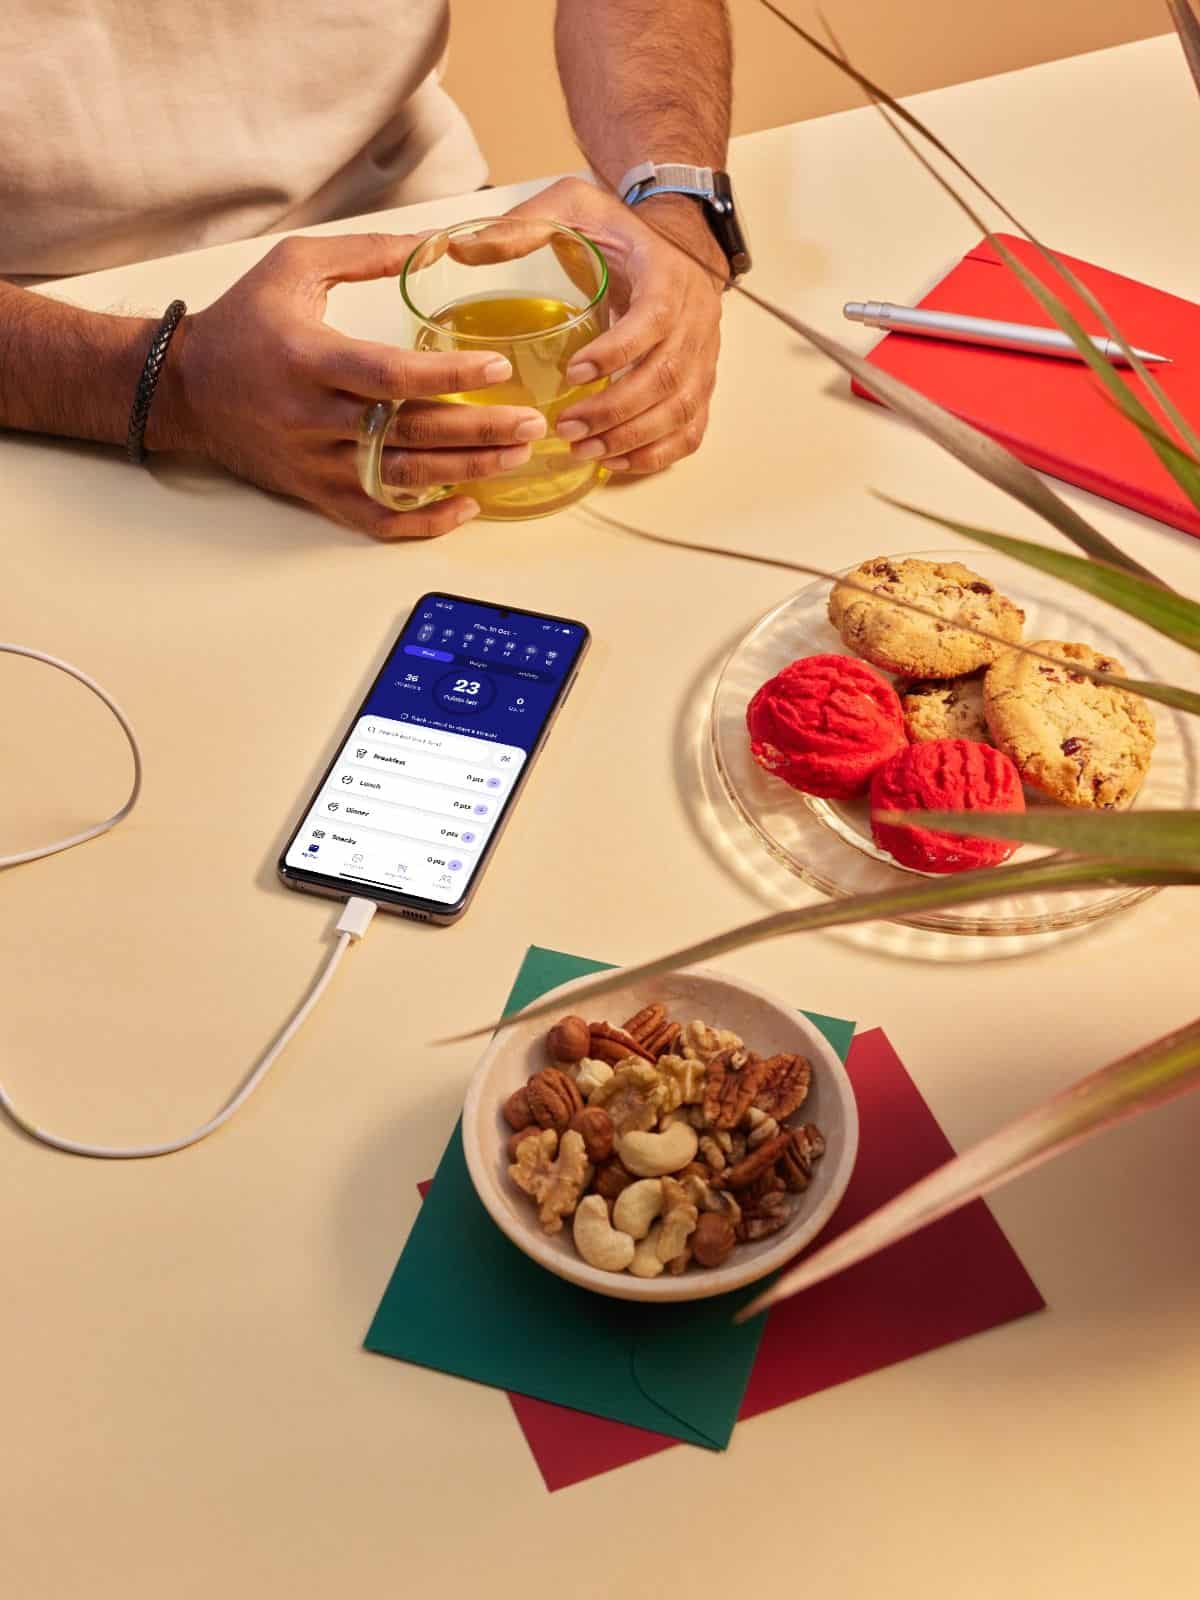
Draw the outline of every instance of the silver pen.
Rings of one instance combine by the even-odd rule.
[[[848,302],[843,309],[844,318],[875,328],[1079,360],[1083,359],[1067,334],[1058,329],[939,311],[930,311],[878,302]],[[1116,341],[1107,336],[1090,336],[1097,350],[1113,362],[1123,363],[1126,359]],[[1136,356],[1146,363],[1169,363],[1171,358],[1131,345]]]

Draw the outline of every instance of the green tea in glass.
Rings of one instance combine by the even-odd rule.
[[[512,364],[512,378],[486,388],[439,397],[445,403],[483,406],[512,405],[537,408],[547,420],[547,436],[533,444],[529,462],[490,478],[440,486],[416,494],[393,490],[380,478],[384,443],[400,403],[380,402],[365,413],[360,468],[363,486],[373,498],[396,509],[408,509],[463,491],[479,502],[483,519],[514,520],[545,516],[579,500],[608,475],[596,461],[577,461],[554,432],[559,415],[570,405],[605,386],[606,378],[583,385],[568,383],[565,373],[572,360],[606,325],[607,268],[602,254],[587,238],[560,224],[533,219],[494,218],[465,222],[424,239],[412,252],[400,276],[400,292],[411,326],[410,338],[417,351],[476,349],[498,352]]]

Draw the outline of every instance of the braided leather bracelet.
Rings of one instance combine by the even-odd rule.
[[[152,340],[137,386],[128,425],[125,453],[132,464],[141,464],[145,459],[146,453],[144,440],[149,414],[170,341],[187,308],[183,301],[177,299],[170,304]]]

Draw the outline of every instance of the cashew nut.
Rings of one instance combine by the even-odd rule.
[[[630,1236],[613,1228],[609,1221],[607,1204],[603,1197],[597,1194],[585,1196],[575,1211],[573,1226],[574,1243],[581,1257],[590,1265],[604,1271],[621,1272],[629,1266],[634,1256],[635,1242]]]
[[[667,1131],[660,1133],[634,1131],[618,1137],[617,1144],[618,1155],[627,1169],[639,1177],[658,1177],[679,1171],[694,1159],[698,1146],[697,1132],[687,1122],[675,1122]]]
[[[664,1201],[661,1179],[656,1178],[640,1180],[630,1185],[619,1194],[614,1205],[612,1220],[615,1228],[640,1241],[649,1233],[652,1223],[662,1212]]]
[[[777,1136],[779,1129],[776,1119],[753,1106],[748,1109],[745,1120],[748,1124],[747,1149],[754,1150],[761,1144]]]
[[[592,1058],[586,1058],[580,1062],[575,1079],[576,1085],[585,1099],[588,1099],[592,1092],[613,1075],[613,1067],[606,1063]]]
[[[655,1223],[645,1238],[639,1241],[636,1246],[629,1270],[632,1275],[642,1278],[655,1278],[663,1272],[664,1264],[659,1255],[658,1247],[662,1227],[661,1223]]]

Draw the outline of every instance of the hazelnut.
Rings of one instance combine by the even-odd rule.
[[[502,1114],[512,1129],[521,1131],[529,1127],[535,1120],[530,1106],[527,1087],[523,1086],[511,1095],[504,1104]]]
[[[636,1181],[633,1175],[627,1171],[618,1158],[614,1157],[599,1167],[594,1180],[593,1189],[608,1200],[614,1200],[627,1188]]]
[[[584,1141],[588,1160],[595,1165],[607,1160],[612,1154],[614,1142],[614,1127],[609,1114],[601,1108],[585,1108],[576,1113],[569,1124],[570,1128],[580,1133]]]
[[[590,1032],[587,1022],[576,1016],[567,1016],[548,1031],[547,1042],[548,1053],[553,1061],[571,1064],[581,1061],[589,1054]]]
[[[535,1124],[514,1132],[509,1136],[507,1147],[508,1160],[510,1164],[517,1160],[517,1151],[522,1141],[529,1137],[536,1137],[540,1135],[540,1131]]]
[[[701,1215],[689,1240],[689,1244],[695,1260],[705,1267],[717,1267],[725,1261],[734,1249],[736,1238],[733,1224],[725,1217],[716,1213],[707,1212]]]

